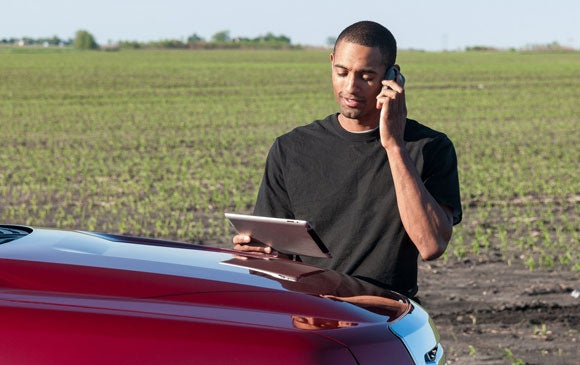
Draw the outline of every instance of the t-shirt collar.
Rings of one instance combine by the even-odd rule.
[[[338,119],[338,112],[332,116],[331,121],[331,125],[338,135],[342,136],[341,137],[351,141],[357,141],[364,142],[369,141],[376,140],[379,135],[379,127],[367,131],[357,132],[352,132],[347,130],[342,127]]]

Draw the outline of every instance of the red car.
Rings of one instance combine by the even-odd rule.
[[[0,224],[0,358],[3,364],[371,364],[444,364],[445,356],[436,331],[428,315],[418,304],[395,292],[387,291],[345,275],[281,258],[270,258],[192,244],[96,233],[42,229]]]

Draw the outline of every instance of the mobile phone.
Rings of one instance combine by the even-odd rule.
[[[391,67],[387,69],[384,79],[387,80],[395,80],[402,87],[404,87],[405,83],[405,78],[395,66],[391,66]],[[396,76],[400,76],[400,78],[398,77]]]

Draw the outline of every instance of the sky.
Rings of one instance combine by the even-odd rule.
[[[532,45],[558,44],[580,49],[580,0],[492,0],[480,1],[458,0],[331,0],[220,0],[0,0],[0,39],[25,37],[38,38],[57,36],[63,39],[73,38],[77,30],[88,30],[102,46],[122,40],[145,42],[172,39],[185,40],[194,33],[209,41],[217,32],[228,31],[231,37],[256,37],[270,33],[290,37],[292,44],[319,46],[326,45],[329,38],[335,38],[342,29],[358,20],[372,20],[387,26],[395,36],[400,49],[418,49],[430,51],[449,50],[460,50],[470,46],[486,46],[517,49]]]

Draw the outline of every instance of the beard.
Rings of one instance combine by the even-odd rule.
[[[345,117],[351,119],[358,119],[365,114],[365,102],[361,99],[355,99],[349,102],[350,98],[346,98],[339,94],[339,99],[338,97],[340,113]]]
[[[355,109],[343,107],[341,107],[340,110],[341,115],[349,119],[360,119],[358,118],[362,115],[362,111]]]

